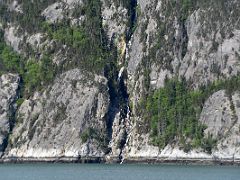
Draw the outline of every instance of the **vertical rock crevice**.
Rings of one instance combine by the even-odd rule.
[[[137,17],[136,9],[137,7],[137,0],[130,0],[130,1],[127,8],[129,13],[129,29],[126,36],[126,40],[127,42],[131,40],[132,34],[133,34],[136,23]]]
[[[12,98],[12,100],[9,105],[9,109],[7,117],[8,117],[9,123],[9,131],[6,137],[3,142],[3,146],[2,150],[3,154],[3,156],[8,146],[13,129],[14,128],[16,124],[16,121],[17,107],[18,109],[17,104],[17,100],[19,99],[20,95],[20,85],[19,85],[16,91],[16,95]]]
[[[112,41],[110,47],[112,55],[110,62],[106,65],[104,73],[105,76],[108,80],[108,91],[110,99],[110,103],[107,115],[107,126],[109,142],[109,146],[112,151],[108,155],[113,157],[116,161],[121,162],[123,157],[122,158],[122,153],[127,140],[128,132],[127,121],[130,112],[129,103],[129,94],[127,86],[127,77],[128,79],[127,71],[125,67],[120,67],[117,65],[119,59],[117,49]],[[125,7],[128,11],[128,22],[125,39],[126,45],[128,45],[131,39],[133,34],[137,16],[136,14],[137,0],[132,0],[125,4]]]
[[[111,151],[112,154],[116,154],[114,151],[113,146],[117,146],[119,156],[117,161],[121,161],[121,156],[122,150],[126,142],[127,133],[126,129],[125,122],[129,113],[129,97],[127,88],[126,84],[126,80],[127,76],[125,71],[121,73],[121,69],[120,71],[115,67],[113,66],[109,66],[105,68],[105,76],[108,80],[108,91],[110,99],[110,101],[109,108],[107,114],[107,128],[109,144]],[[117,138],[112,138],[115,137]]]
[[[17,75],[9,74],[5,74],[1,76],[0,77],[0,90],[1,88],[0,97],[0,110],[1,114],[0,119],[0,157],[2,157],[3,156],[8,145],[10,136],[15,125],[16,119],[15,117],[17,109],[16,103],[20,93],[20,79]]]

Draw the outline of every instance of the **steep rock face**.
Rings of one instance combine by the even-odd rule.
[[[168,0],[153,1],[138,1],[138,20],[136,23],[136,29],[133,35],[129,52],[128,64],[129,86],[134,88],[134,84],[140,84],[135,81],[141,81],[144,74],[144,68],[148,70],[150,83],[151,87],[156,88],[164,86],[164,80],[166,77],[170,78],[174,76],[184,77],[189,81],[193,82],[194,88],[221,78],[225,78],[235,75],[239,72],[239,25],[238,21],[239,5],[238,1],[230,1],[222,3],[216,3],[212,2],[206,3],[197,3],[194,11],[188,16],[184,22],[181,20],[182,16],[176,8],[181,8],[181,3],[174,5]],[[171,14],[167,13],[171,10]]]
[[[107,34],[110,39],[114,36],[117,36],[114,38],[119,38],[119,36],[124,36],[127,28],[128,19],[127,15],[128,13],[127,9],[122,6],[122,4],[117,4],[115,1],[111,2],[108,0],[102,0],[103,6],[102,4],[103,10],[102,8],[103,25],[105,29],[107,32]]]
[[[179,77],[183,77],[192,84],[192,88],[197,88],[219,79],[224,79],[236,75],[239,71],[239,29],[238,16],[240,3],[236,1],[220,2],[212,1],[207,3],[201,2],[195,2],[196,6],[186,10],[182,10],[183,4],[179,3],[173,4],[169,0],[147,1],[139,1],[138,2],[138,19],[136,23],[136,29],[132,37],[128,51],[128,85],[132,107],[132,116],[129,136],[125,151],[126,157],[130,157],[136,155],[139,157],[145,156],[154,157],[170,156],[178,151],[179,156],[185,156],[183,151],[178,150],[178,147],[167,147],[163,150],[154,148],[150,145],[149,132],[146,131],[144,120],[139,110],[141,108],[141,102],[147,95],[147,89],[157,89],[164,86],[164,81],[166,78]],[[224,130],[224,132],[231,132],[232,126],[237,127],[237,123],[233,126],[232,123],[237,119],[234,114],[237,110],[237,106],[234,111],[231,108],[235,102],[232,97],[231,103],[222,93],[225,91],[220,91],[206,102],[211,101],[217,97],[216,101],[226,103],[220,105],[216,102],[211,103],[203,108],[202,117],[201,121],[210,126],[205,132],[216,136],[216,132],[224,137],[218,145],[218,151],[213,152],[218,155],[220,151],[228,155],[228,150],[223,148],[221,144],[228,141],[231,145],[230,149],[234,149],[230,156],[233,156],[234,153],[239,154],[237,148],[239,143],[231,141],[220,130]],[[233,136],[239,137],[238,131],[234,131]],[[209,157],[206,153],[202,156]]]
[[[86,156],[101,157],[104,153],[104,135],[106,128],[105,115],[106,117],[106,110],[108,107],[108,97],[106,94],[106,79],[100,76],[95,76],[93,81],[88,81],[88,77],[83,75],[81,71],[77,69],[73,69],[61,75],[56,79],[52,85],[42,92],[36,92],[32,98],[25,100],[19,109],[17,116],[17,121],[9,142],[7,153],[6,157],[31,157],[35,158],[40,157],[44,158],[51,157],[59,157],[63,156],[70,157]],[[89,131],[90,131],[96,136],[88,135]],[[85,133],[85,137],[81,135]]]
[[[2,75],[0,81],[0,101],[0,157],[6,146],[6,139],[8,144],[4,157],[40,158],[59,157],[102,157],[107,156],[108,161],[115,160],[164,159],[174,160],[184,158],[194,159],[240,158],[239,141],[240,116],[239,101],[239,92],[235,91],[230,94],[222,88],[206,97],[199,121],[208,127],[204,132],[206,137],[211,136],[218,140],[216,146],[210,155],[199,148],[185,153],[177,143],[169,144],[163,149],[152,145],[148,117],[144,117],[142,113],[142,102],[151,92],[165,86],[165,78],[184,78],[190,85],[190,89],[197,89],[202,86],[221,79],[226,79],[238,74],[240,69],[239,63],[240,51],[240,33],[239,20],[240,4],[237,0],[222,1],[214,0],[206,2],[201,0],[190,5],[185,4],[181,1],[161,0],[138,0],[136,8],[133,0],[129,1],[121,0],[101,0],[101,29],[97,29],[96,34],[100,31],[101,40],[111,57],[101,71],[106,71],[106,66],[110,67],[108,73],[103,72],[109,76],[98,75],[94,72],[86,72],[74,66],[79,63],[78,58],[72,55],[76,53],[73,44],[58,41],[66,41],[60,33],[70,27],[81,27],[86,19],[85,9],[82,9],[87,1],[81,0],[52,0],[40,5],[41,22],[49,28],[61,27],[57,38],[52,38],[43,28],[30,30],[11,19],[6,23],[0,24],[1,29],[3,29],[5,42],[28,60],[34,57],[38,62],[44,54],[48,54],[54,65],[58,66],[60,72],[54,82],[49,84],[41,91],[37,90],[27,97],[17,111],[13,130],[10,136],[9,114],[14,116],[14,108],[13,104],[16,100],[19,80],[15,75]],[[19,16],[24,15],[24,2],[13,1],[7,1],[7,8],[13,13],[18,13]],[[126,3],[131,2],[130,7],[126,7]],[[76,64],[71,64],[74,58]],[[101,56],[96,62],[101,60]]]
[[[146,76],[150,76],[151,85],[156,88],[156,84],[160,87],[164,86],[163,82],[166,76],[171,77],[171,72],[165,67],[164,63],[164,59],[155,60],[155,55],[154,53],[152,56],[154,60],[149,58],[150,49],[158,43],[157,37],[158,33],[156,32],[161,30],[160,23],[166,23],[168,20],[174,27],[169,30],[175,31],[174,28],[176,23],[172,24],[175,19],[175,13],[172,14],[171,17],[164,17],[164,6],[168,5],[167,1],[158,1],[152,0],[150,1],[138,1],[138,10],[136,26],[137,27],[133,35],[130,43],[130,47],[128,53],[128,68],[127,66],[128,74],[128,86],[130,94],[130,100],[132,104],[132,116],[131,120],[132,124],[125,150],[125,154],[126,158],[136,157],[149,157],[153,156],[156,157],[159,153],[159,149],[148,144],[150,143],[149,132],[146,132],[146,126],[142,117],[138,115],[139,106],[138,106],[142,98],[146,96],[145,94],[146,90]],[[166,36],[161,38],[166,41],[170,41],[168,37],[172,35],[166,33]],[[163,51],[168,51],[167,46]],[[159,19],[163,22],[158,23]],[[162,58],[168,58],[163,55]],[[166,32],[162,29],[163,33]]]
[[[195,2],[196,6],[185,10],[193,12],[188,16],[184,17],[183,12],[176,10],[184,5],[180,3],[174,4],[167,0],[162,0],[156,1],[152,0],[147,2],[143,1],[138,1],[138,20],[136,23],[136,30],[132,38],[129,55],[128,68],[128,72],[130,76],[130,80],[137,76],[141,75],[142,64],[150,69],[150,79],[152,87],[163,87],[165,77],[171,78],[173,76],[185,77],[187,80],[192,81],[195,87],[211,82],[219,78],[223,78],[235,75],[239,72],[239,26],[238,20],[239,12],[239,2],[235,1],[230,1],[222,3],[213,2],[205,3]],[[182,19],[186,19],[184,22]]]
[[[234,116],[234,112],[232,111],[230,107],[232,102],[230,101],[229,96],[228,98],[226,94],[223,90],[213,94],[206,102],[203,108],[202,113],[200,120],[202,122],[207,125],[208,128],[205,130],[206,134],[210,133],[216,138],[222,136],[224,136],[234,124],[236,120],[237,117]],[[231,108],[235,108],[234,106]]]
[[[179,74],[185,76],[187,80],[192,80],[195,86],[197,86],[200,84],[206,84],[215,80],[221,77],[229,77],[237,74],[240,70],[239,63],[239,54],[240,26],[236,17],[238,16],[240,6],[237,1],[231,1],[224,3],[225,7],[222,5],[217,4],[210,9],[200,8],[194,12],[188,19],[186,23],[186,26],[189,40],[188,41],[187,53],[180,65],[180,70]],[[206,19],[206,13],[209,16]],[[227,18],[226,16],[231,17]]]
[[[8,139],[9,134],[13,124],[13,120],[16,107],[14,104],[17,98],[17,91],[19,84],[19,78],[17,75],[11,74],[5,74],[0,76],[0,156],[2,156],[2,154],[6,147]]]
[[[211,96],[206,102],[204,106],[200,120],[209,127],[205,131],[206,134],[211,134],[213,137],[218,139],[217,148],[213,154],[217,157],[224,158],[240,158],[240,139],[239,141],[240,132],[239,105],[240,99],[239,92],[236,92],[232,95],[228,96],[225,91],[218,91]]]

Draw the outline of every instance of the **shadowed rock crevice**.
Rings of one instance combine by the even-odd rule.
[[[129,41],[130,41],[133,33],[135,29],[134,29],[136,25],[137,17],[137,12],[136,14],[137,8],[136,10],[137,6],[137,0],[130,0],[130,1],[127,8],[129,13],[129,31],[127,33],[126,40]]]
[[[1,88],[0,95],[0,112],[1,110],[0,119],[0,157],[3,155],[7,147],[9,142],[9,138],[15,125],[16,119],[16,109],[17,111],[16,102],[20,93],[20,88],[19,84],[20,80],[18,76],[17,75],[9,74],[5,74],[1,76],[0,77],[0,90]]]
[[[121,74],[114,68],[113,67],[115,66],[109,66],[105,68],[105,76],[108,80],[108,89],[109,97],[110,102],[109,107],[107,114],[107,129],[109,141],[111,143],[113,135],[113,125],[116,118],[119,118],[119,123],[123,123],[126,119],[129,112],[129,97],[127,89],[125,82],[127,77],[126,72],[124,72]],[[121,146],[118,148],[122,149],[123,148],[126,141],[126,138],[125,138],[121,140]]]

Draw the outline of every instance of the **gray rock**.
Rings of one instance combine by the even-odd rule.
[[[116,3],[114,2],[110,2],[109,4],[108,0],[101,0],[103,4],[102,14],[103,22],[103,26],[105,29],[110,40],[115,34],[115,38],[120,38],[118,37],[123,36],[127,29],[128,18],[127,15],[127,9],[126,9],[120,5],[121,6],[116,6]]]
[[[73,19],[72,16],[72,10],[77,7],[81,5],[82,5],[82,0],[60,0],[49,6],[44,10],[43,10],[41,14],[44,18],[45,16],[46,21],[50,23],[55,23],[62,22],[60,21],[64,19],[62,18],[67,18],[71,19],[73,25],[74,24],[80,24],[84,19],[83,17],[79,17],[79,19]]]
[[[104,138],[106,130],[106,123],[105,118],[108,106],[108,97],[106,94],[106,79],[100,76],[85,75],[78,69],[73,69],[63,74],[55,80],[53,85],[49,86],[44,92],[36,92],[33,97],[24,101],[18,111],[17,121],[11,137],[10,137],[8,149],[6,157],[32,157],[36,158],[57,157],[65,156],[67,157],[90,156],[96,157],[103,156],[104,153],[102,147],[104,143],[101,138]],[[91,128],[94,135],[96,136],[92,138],[88,136],[83,139],[83,134],[86,134]]]
[[[63,15],[63,4],[59,2],[57,2],[53,4],[48,7],[43,11],[41,15],[45,17],[47,21],[51,22],[52,23],[58,22],[58,21],[62,20],[64,16]]]
[[[8,28],[5,29],[5,33],[4,36],[6,43],[10,46],[16,51],[20,53],[20,46],[19,48],[20,43],[23,39],[24,35],[18,36],[17,33],[18,28],[14,27],[16,26],[10,25],[9,24]]]
[[[215,93],[207,100],[205,104],[201,115],[200,122],[201,122],[207,125],[207,129],[205,131],[205,135],[213,135],[213,139],[214,138],[218,140],[217,149],[213,153],[215,157],[222,158],[240,158],[240,118],[239,114],[240,106],[239,101],[240,103],[240,97],[239,92],[236,92],[232,95],[227,95],[224,90],[222,90]]]
[[[11,11],[15,11],[19,13],[23,13],[23,11],[21,5],[19,5],[18,1],[15,0],[13,1],[9,4],[9,10]]]
[[[180,76],[184,76],[187,80],[191,79],[196,87],[202,84],[206,84],[215,80],[219,77],[229,77],[235,75],[239,72],[240,68],[239,63],[240,45],[240,33],[239,26],[234,24],[228,25],[228,21],[226,22],[220,18],[216,21],[215,30],[211,25],[207,25],[211,19],[207,20],[203,19],[204,14],[209,14],[209,16],[215,16],[212,14],[216,13],[212,10],[203,10],[199,9],[192,14],[188,19],[187,23],[186,23],[189,40],[188,39],[188,44],[187,53],[180,65]],[[211,31],[207,33],[207,37],[204,37],[206,31]],[[236,8],[232,13],[237,10]]]
[[[200,121],[208,127],[205,131],[206,134],[212,134],[214,138],[218,138],[224,136],[229,130],[234,122],[235,121],[233,112],[230,107],[231,106],[231,102],[229,98],[226,94],[224,90],[222,90],[213,94],[206,102],[203,108],[201,115]]]

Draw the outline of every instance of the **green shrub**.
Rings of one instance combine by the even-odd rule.
[[[26,73],[24,75],[24,81],[26,85],[26,87],[30,90],[36,89],[36,87],[38,87],[41,83],[41,67],[39,63],[35,63],[37,62],[35,60],[31,60],[27,62],[26,67]]]
[[[87,130],[83,132],[80,137],[81,137],[82,142],[85,143],[86,143],[89,138],[90,138],[89,131]]]
[[[209,135],[208,135],[206,139],[205,137],[202,143],[202,146],[205,151],[206,152],[210,154],[212,153],[212,149],[216,146],[217,142],[217,140],[211,137],[213,136]]]
[[[20,98],[16,101],[17,107],[20,107],[21,105],[24,101],[24,99],[22,98]]]

